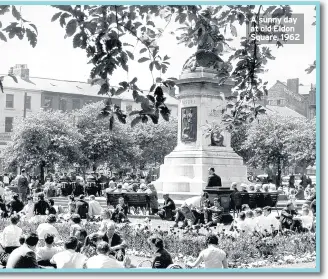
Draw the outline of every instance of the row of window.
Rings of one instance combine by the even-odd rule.
[[[279,105],[285,106],[287,104],[287,100],[286,99],[282,99],[280,100],[268,100],[268,105],[274,105],[272,106],[276,105],[280,106]]]
[[[6,94],[6,108],[14,108],[14,95],[12,94]],[[26,96],[25,103],[26,110],[27,109],[31,109],[31,96]]]
[[[82,109],[82,100],[80,99],[72,99],[72,110]],[[68,107],[67,108],[68,100],[69,99],[61,98],[59,100],[59,110],[66,111],[67,111]],[[53,105],[53,97],[47,96],[45,96],[44,103],[44,108],[54,108]],[[89,103],[94,102],[91,100],[89,100],[85,103]]]

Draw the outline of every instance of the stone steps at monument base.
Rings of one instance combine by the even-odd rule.
[[[54,201],[56,206],[63,206],[61,207],[67,208],[68,202],[67,198],[63,197],[56,197],[52,198]],[[96,199],[104,209],[105,208],[107,207],[107,202],[105,198],[103,197],[96,197]],[[279,210],[283,209],[286,205],[287,204],[287,200],[280,200],[279,202],[278,200],[277,209]],[[176,199],[172,199],[174,200],[177,207],[179,207],[182,205],[186,198],[182,200]],[[296,201],[297,207],[297,209],[301,209],[302,205],[305,201],[301,200],[297,200],[299,201]],[[164,204],[164,199],[160,198],[159,199],[159,204]],[[88,197],[84,200],[89,201]]]

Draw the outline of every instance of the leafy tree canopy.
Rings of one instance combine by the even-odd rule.
[[[57,10],[51,20],[59,23],[64,30],[67,38],[72,38],[74,48],[84,49],[89,60],[93,67],[89,76],[100,86],[99,94],[106,95],[110,98],[126,91],[130,91],[135,101],[141,104],[142,110],[135,114],[135,118],[141,117],[144,122],[148,119],[157,124],[160,115],[167,121],[171,112],[165,104],[165,98],[162,93],[161,86],[171,87],[175,85],[173,78],[163,78],[170,64],[170,58],[166,55],[160,55],[160,46],[156,43],[165,30],[157,27],[154,22],[158,17],[168,25],[173,20],[178,26],[176,32],[178,42],[189,47],[196,47],[221,56],[224,50],[232,53],[228,61],[234,66],[229,77],[235,80],[236,84],[229,102],[225,120],[228,128],[254,118],[263,112],[263,108],[255,103],[267,93],[266,83],[260,77],[262,73],[266,71],[268,61],[274,59],[269,47],[260,47],[256,37],[237,37],[236,25],[246,26],[247,24],[254,28],[249,35],[270,35],[255,28],[259,23],[261,17],[269,14],[273,17],[291,16],[293,10],[287,5],[272,6],[238,5],[217,6],[183,5],[158,6],[140,5],[136,6],[108,5],[97,6],[93,5],[58,5],[53,7]],[[0,39],[5,41],[9,38],[17,37],[22,40],[26,36],[34,48],[37,41],[37,28],[31,23],[26,21],[15,6],[3,5],[0,9],[0,14],[12,13],[14,20],[6,27],[0,26]],[[117,88],[113,86],[111,77],[118,68],[129,72],[128,60],[136,60],[140,63],[148,63],[153,82],[150,86],[149,94],[145,96],[138,86],[136,77],[129,80],[122,80]],[[104,116],[112,118],[116,116],[120,122],[126,123],[126,114],[116,106],[109,102],[100,110]],[[240,40],[240,46],[237,50],[228,45],[230,40]],[[136,54],[135,47],[138,42],[143,47]],[[218,72],[218,83],[224,82],[227,76],[221,78]],[[276,41],[277,47],[283,46],[283,41]],[[0,84],[2,88],[2,79]]]

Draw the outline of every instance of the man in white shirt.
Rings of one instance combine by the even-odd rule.
[[[5,249],[5,252],[10,254],[15,249],[20,246],[20,244],[19,240],[22,235],[23,230],[19,227],[17,225],[19,221],[19,216],[17,215],[12,215],[10,219],[11,223],[11,224],[4,228],[2,236],[2,245]]]
[[[99,202],[95,200],[95,196],[93,195],[92,195],[88,198],[90,198],[89,205],[89,211],[88,213],[90,217],[98,216],[101,215],[101,214],[103,210]]]
[[[195,262],[193,263],[187,263],[187,266],[194,267],[199,266],[203,261],[205,264],[205,268],[214,268],[219,269],[226,268],[228,267],[226,254],[223,250],[218,247],[218,237],[215,235],[209,235],[207,239],[208,248],[200,252],[199,256]]]
[[[62,240],[57,230],[53,225],[55,222],[56,224],[56,216],[52,214],[50,214],[47,218],[47,219],[46,223],[43,223],[38,226],[37,231],[37,232],[39,239],[44,239],[44,237],[46,234],[50,234],[54,235],[55,239],[55,242]]]
[[[278,219],[271,213],[272,209],[270,206],[267,206],[263,208],[263,211],[265,218],[263,218],[261,226],[261,232],[265,234],[267,233],[270,234],[274,233],[274,234],[279,230],[280,224]]]
[[[105,241],[101,241],[97,246],[97,255],[92,257],[87,260],[86,266],[88,269],[99,268],[124,268],[124,264],[118,261],[117,260],[117,259],[110,255],[108,255],[109,251],[109,245]]]
[[[65,250],[54,255],[50,261],[51,264],[56,264],[57,269],[64,269],[68,268],[75,269],[82,269],[87,260],[87,257],[80,253],[74,251],[77,247],[78,241],[76,237],[69,237],[67,241],[65,243]]]
[[[300,220],[301,222],[303,232],[304,231],[309,231],[313,228],[313,224],[314,218],[310,214],[309,215],[310,211],[307,207],[303,207],[302,210],[302,216],[297,216],[292,219],[296,220]]]
[[[36,254],[36,258],[38,262],[41,266],[50,266],[50,261],[53,256],[63,250],[61,247],[55,247],[53,246],[54,242],[54,236],[50,234],[46,234],[44,237],[45,242],[45,246],[43,247],[37,247]]]

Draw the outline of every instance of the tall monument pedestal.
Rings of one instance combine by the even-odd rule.
[[[234,84],[230,79],[222,85],[219,85],[218,71],[206,68],[197,68],[193,71],[187,70],[183,71],[179,81],[176,83],[179,87],[179,95],[177,96],[180,101],[179,105],[178,132],[178,144],[174,151],[165,157],[164,163],[160,168],[160,178],[154,183],[158,191],[173,193],[186,193],[186,195],[198,195],[206,187],[208,178],[208,169],[212,166],[215,170],[216,174],[220,176],[224,187],[230,187],[232,182],[243,183],[247,182],[247,168],[243,164],[242,158],[235,153],[230,145],[230,136],[229,132],[222,128],[219,133],[206,137],[206,129],[214,123],[219,126],[224,124],[222,122],[223,111],[226,107],[226,102],[225,98],[231,94],[231,89]]]

